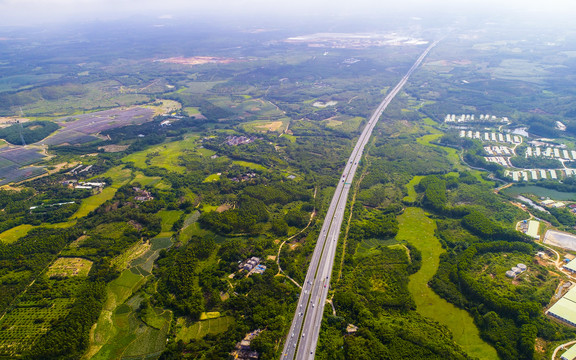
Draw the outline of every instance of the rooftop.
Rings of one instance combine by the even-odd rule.
[[[559,300],[546,312],[571,324],[576,326],[576,287],[573,287]]]
[[[570,349],[563,354],[562,353],[561,359],[566,360],[572,360],[576,358],[576,346],[572,346]]]
[[[565,298],[575,303],[576,305],[576,287],[574,287],[568,291],[564,296],[563,298]]]
[[[573,272],[576,272],[576,262],[574,259],[567,264],[563,266],[566,269]]]
[[[529,236],[533,238],[539,238],[538,231],[540,223],[539,222],[534,220],[530,220],[528,223],[528,229],[526,233]]]

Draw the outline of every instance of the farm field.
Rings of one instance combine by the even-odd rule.
[[[154,358],[160,355],[164,348],[171,319],[171,312],[158,310],[160,314],[155,316],[153,322],[158,328],[150,326],[138,318],[134,308],[126,304],[122,304],[112,315],[111,319],[114,325],[113,335],[107,343],[103,345],[97,353],[89,358],[92,359],[129,359]]]
[[[46,276],[50,277],[54,276],[61,277],[66,277],[75,276],[86,277],[88,274],[92,266],[92,262],[86,259],[80,258],[75,258],[61,257],[56,260],[49,268],[47,272]]]
[[[133,295],[151,273],[154,261],[158,258],[160,250],[170,247],[172,243],[170,238],[157,238],[152,238],[148,244],[137,243],[112,261],[119,268],[126,268],[119,277],[108,284],[108,295],[102,312],[95,326],[91,332],[89,349],[85,359],[102,359],[139,358],[147,356],[158,356],[164,348],[172,316],[172,312],[154,309],[154,313],[147,316],[144,323],[137,315],[136,311],[140,304],[141,298]],[[167,225],[173,219],[179,217],[180,211],[165,211],[163,219],[168,219]]]
[[[27,224],[23,224],[15,227],[11,229],[7,230],[2,233],[0,233],[0,242],[8,244],[15,242],[15,241],[24,236],[32,229],[36,226]]]
[[[59,298],[48,301],[49,306],[40,306],[36,303],[32,304],[20,304],[6,314],[0,321],[0,357],[14,358],[28,350],[33,343],[50,329],[50,323],[67,315],[69,311],[69,307],[72,303],[74,299],[66,298]]]
[[[200,236],[204,236],[211,233],[209,230],[202,229],[199,224],[198,222],[195,222],[185,228],[181,233],[181,240],[184,241],[188,241],[189,238],[193,235]]]
[[[111,260],[111,264],[117,269],[121,271],[125,270],[128,266],[130,262],[141,256],[150,249],[152,243],[148,242],[138,242],[133,245],[126,251],[122,254],[119,255]]]
[[[211,174],[202,181],[206,183],[209,182],[216,181],[220,179],[220,175],[218,174]]]
[[[63,75],[59,74],[51,74],[31,75],[25,74],[27,75],[19,75],[5,76],[0,79],[0,91],[10,91],[21,90],[39,82],[54,80],[59,78]]]
[[[480,338],[479,331],[474,323],[472,318],[466,311],[459,309],[436,294],[427,284],[436,272],[438,268],[440,254],[444,251],[438,239],[434,236],[435,224],[421,208],[409,207],[398,217],[399,225],[399,231],[396,237],[400,241],[404,240],[412,244],[422,252],[422,268],[416,273],[411,275],[408,287],[416,303],[418,312],[422,315],[437,321],[450,329],[454,336],[454,341],[461,346],[471,356],[481,359],[492,360],[498,358],[495,350]]]
[[[347,133],[357,131],[363,120],[365,119],[361,117],[339,116],[332,118],[325,121],[326,126],[333,129],[343,131]]]
[[[205,82],[199,81],[195,81],[187,83],[186,88],[181,89],[178,91],[179,93],[192,94],[202,94],[207,92],[213,88],[215,86],[219,84],[224,83],[224,81],[203,81]]]
[[[40,167],[27,166],[41,161],[45,158],[43,154],[38,153],[36,148],[5,146],[0,148],[0,185],[6,184],[12,182],[16,182],[40,175],[47,171]]]
[[[55,116],[63,116],[75,114],[80,114],[104,108],[111,108],[121,106],[131,106],[137,104],[141,104],[149,101],[149,97],[143,94],[139,94],[122,92],[120,88],[121,84],[114,80],[106,80],[88,83],[83,86],[83,96],[70,95],[64,96],[55,101],[51,101],[40,98],[33,102],[22,106],[21,109],[27,116],[39,116],[43,117],[50,116],[51,120]]]
[[[215,335],[225,331],[234,323],[234,319],[229,316],[225,316],[221,317],[204,320],[201,320],[192,324],[187,324],[187,321],[183,318],[178,318],[176,326],[181,327],[179,331],[177,332],[176,341],[183,340],[181,341],[187,342],[201,339],[207,335]]]
[[[104,188],[100,193],[89,197],[83,200],[78,211],[70,218],[73,219],[81,218],[85,216],[105,202],[113,198],[118,188],[131,181],[132,175],[131,170],[122,168],[122,166],[118,166],[108,170],[108,171],[100,176],[109,177],[113,180],[113,184]]]
[[[172,227],[175,222],[179,219],[183,212],[179,210],[162,210],[157,213],[160,218],[161,218],[162,232],[168,232],[172,231]]]
[[[277,121],[286,115],[273,104],[266,100],[260,99],[245,98],[241,99],[232,99],[227,96],[223,97],[212,98],[211,101],[216,105],[230,110],[239,115],[239,116],[255,118],[258,120]]]
[[[168,190],[172,188],[171,184],[165,181],[160,181],[154,185],[154,187],[160,190]]]
[[[245,123],[241,126],[247,131],[252,132],[260,132],[264,133],[269,132],[277,132],[282,133],[285,129],[290,120],[289,118],[282,118],[282,119],[271,121],[261,120]]]
[[[142,106],[145,108],[149,108],[154,110],[154,116],[158,115],[167,114],[178,110],[182,108],[182,105],[178,102],[173,100],[161,99],[162,100],[157,100],[156,104],[157,103],[160,103],[160,105],[148,105]]]
[[[139,183],[142,187],[151,186],[155,186],[161,182],[162,178],[157,176],[151,177],[145,175],[140,172],[135,172],[135,175],[131,182],[132,183]]]
[[[153,265],[156,260],[159,256],[159,254],[162,249],[166,249],[172,246],[172,241],[171,237],[162,237],[158,236],[150,240],[151,245],[149,249],[140,256],[130,261],[129,266],[130,270],[135,274],[147,276],[152,272]]]
[[[33,229],[38,227],[53,228],[67,228],[74,225],[77,222],[75,221],[70,221],[58,223],[48,224],[50,223],[43,223],[39,225],[22,224],[6,231],[0,234],[0,242],[7,243],[12,243],[23,237],[29,233]]]
[[[96,324],[91,331],[90,346],[86,358],[90,358],[98,352],[105,351],[104,346],[115,337],[120,329],[115,323],[124,319],[124,323],[128,320],[117,316],[116,309],[123,304],[144,281],[144,276],[135,274],[129,270],[125,270],[119,277],[108,284],[107,289],[107,298],[105,302],[99,318]]]
[[[192,116],[200,114],[199,108],[197,107],[185,107],[184,109],[185,113],[189,116]]]
[[[267,170],[265,169],[267,168],[262,165],[251,162],[245,161],[233,161],[233,165],[234,164],[257,170]]]
[[[83,200],[82,203],[77,211],[70,219],[75,219],[84,217],[97,208],[102,204],[108,200],[112,199],[117,190],[118,189],[111,186],[105,188],[98,194],[89,197]]]
[[[184,167],[179,165],[179,158],[185,150],[192,150],[197,148],[198,144],[197,145],[198,136],[188,136],[183,140],[156,146],[142,151],[131,154],[123,158],[123,162],[132,162],[137,167],[142,168],[146,168],[149,166],[158,166],[174,172],[184,173],[185,169]]]
[[[134,107],[126,109],[122,108],[102,111],[92,113],[61,118],[56,120],[62,127],[59,131],[45,139],[42,140],[38,143],[49,145],[58,145],[66,143],[73,144],[79,144],[91,141],[97,139],[90,134],[97,134],[104,130],[135,124],[141,124],[152,120],[154,110],[140,107]]]

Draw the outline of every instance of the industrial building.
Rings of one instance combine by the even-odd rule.
[[[576,327],[576,286],[570,290],[559,300],[552,306],[546,311],[546,314],[551,316],[568,324]]]
[[[561,356],[561,360],[572,360],[576,359],[576,345],[574,346],[573,346],[563,354]]]
[[[260,258],[256,257],[253,257],[247,260],[239,266],[242,270],[243,269],[247,271],[250,271],[258,265],[259,265],[260,262]]]
[[[540,237],[538,233],[540,223],[538,221],[534,220],[529,220],[528,223],[528,227],[526,233],[530,237],[538,239]]]
[[[527,266],[524,264],[520,263],[513,267],[512,266],[511,270],[506,271],[505,275],[510,278],[514,278],[518,275],[522,273],[527,270]]]
[[[570,262],[563,266],[563,268],[573,273],[576,273],[576,261],[574,260],[570,261]]]

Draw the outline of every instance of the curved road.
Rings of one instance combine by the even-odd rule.
[[[400,91],[412,74],[439,41],[435,41],[423,52],[399,83],[395,86],[380,104],[371,116],[349,158],[330,205],[314,251],[302,289],[290,330],[280,359],[313,359],[316,347],[325,305],[339,236],[351,183],[355,174],[364,149],[369,140],[374,128],[383,112],[392,100]]]

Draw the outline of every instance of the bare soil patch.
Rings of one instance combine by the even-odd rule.
[[[18,122],[22,123],[30,121],[30,120],[26,118],[16,117],[0,117],[0,128],[5,127],[7,127],[14,124]]]
[[[259,129],[264,129],[275,132],[276,131],[277,131],[283,126],[283,122],[281,121],[274,121],[272,122],[256,126],[255,127]]]
[[[49,267],[47,274],[48,277],[56,276],[60,277],[81,276],[87,276],[92,266],[92,262],[86,259],[80,258],[59,258]]]
[[[199,65],[211,63],[217,63],[226,64],[236,62],[237,60],[229,58],[224,58],[205,56],[197,56],[193,57],[173,57],[164,59],[154,60],[156,62],[176,64],[185,65]]]
[[[216,212],[220,213],[230,209],[231,207],[231,205],[229,204],[223,204],[219,206],[216,210]]]
[[[88,237],[89,236],[85,235],[80,236],[80,237],[70,244],[70,247],[76,248],[80,246],[84,240],[88,239]]]
[[[128,145],[108,145],[104,146],[101,146],[97,148],[105,151],[106,152],[111,153],[124,151],[130,146]]]

